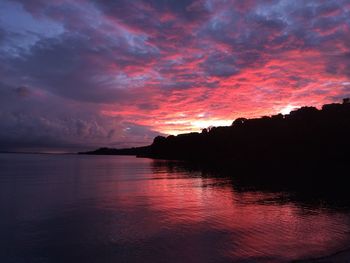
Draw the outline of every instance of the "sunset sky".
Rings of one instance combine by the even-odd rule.
[[[33,151],[73,151],[103,146],[118,147],[140,146],[150,143],[154,136],[196,131],[209,126],[230,125],[236,117],[255,117],[288,112],[297,107],[306,105],[318,107],[325,103],[338,102],[344,97],[350,96],[350,0],[147,0],[51,0],[0,0],[0,150]]]

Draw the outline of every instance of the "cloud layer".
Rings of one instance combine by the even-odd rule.
[[[148,144],[155,135],[195,131],[210,125],[230,124],[233,119],[241,116],[250,117],[272,114],[303,105],[321,105],[350,95],[350,0],[319,1],[257,0],[242,1],[234,0],[167,0],[132,1],[62,0],[48,1],[16,0],[2,0],[0,4],[0,144],[2,149],[79,149],[85,147],[108,146],[121,147]]]

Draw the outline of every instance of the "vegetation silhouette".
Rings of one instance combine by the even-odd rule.
[[[179,160],[202,163],[216,163],[228,165],[233,165],[236,170],[255,164],[288,167],[286,164],[296,166],[300,163],[344,162],[349,160],[350,142],[350,99],[346,98],[342,103],[325,104],[320,111],[314,107],[302,107],[285,115],[280,114],[251,119],[239,118],[234,121],[231,126],[223,127],[212,127],[204,130],[200,133],[188,133],[175,136],[171,135],[167,137],[157,136],[151,145],[147,146],[124,149],[101,148],[91,152],[87,152],[83,154],[118,155],[135,155],[139,157],[147,157],[156,159]]]

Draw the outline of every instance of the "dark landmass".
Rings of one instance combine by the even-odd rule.
[[[342,104],[328,104],[323,106],[321,111],[314,107],[303,107],[286,115],[281,114],[252,119],[238,118],[229,127],[214,127],[205,129],[200,133],[191,133],[165,137],[159,136],[155,138],[152,144],[148,146],[123,149],[102,148],[91,152],[87,152],[83,154],[116,155],[134,155],[140,157],[146,157],[158,159],[195,161],[193,162],[229,163],[249,166],[252,162],[267,163],[274,165],[281,163],[324,161],[349,161],[350,145],[350,99],[344,99]]]
[[[105,148],[107,147],[97,149],[97,150],[86,152],[79,152],[79,154],[98,155],[127,155],[138,156],[142,155],[146,156],[149,152],[152,145],[148,146],[140,147],[127,148],[123,149]]]

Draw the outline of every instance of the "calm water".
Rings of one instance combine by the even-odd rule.
[[[200,172],[187,171],[176,164],[131,157],[105,156],[46,155],[0,154],[0,262],[182,262],[287,262],[292,260],[327,255],[350,247],[350,214],[346,208],[339,209],[323,205],[323,201],[308,203],[294,201],[289,193],[272,193],[255,190],[243,191],[236,188],[234,179],[217,178],[204,175]]]

